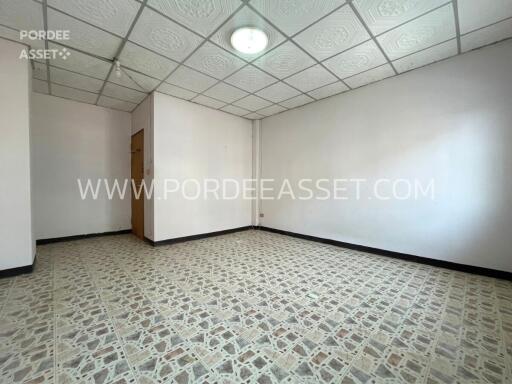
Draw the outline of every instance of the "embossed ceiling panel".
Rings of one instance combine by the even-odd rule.
[[[393,63],[398,72],[400,73],[414,69],[449,57],[457,54],[457,41],[454,39],[447,42],[440,44],[428,49],[418,52],[395,61]]]
[[[237,100],[242,98],[248,95],[248,93],[232,86],[224,83],[219,83],[204,92],[204,95],[223,101],[230,103]]]
[[[374,35],[377,35],[417,17],[435,8],[447,3],[447,0],[354,0],[353,3]]]
[[[56,8],[66,13],[76,17],[103,29],[118,35],[124,37],[128,31],[141,4],[134,0],[47,0],[48,5]]]
[[[349,89],[346,85],[341,82],[337,82],[317,89],[310,92],[308,92],[308,95],[316,99],[321,99],[337,94],[347,91]]]
[[[255,0],[251,0],[250,5],[255,7],[260,12],[268,19],[270,20],[289,36],[293,35],[345,3],[345,0]]]
[[[123,65],[159,79],[163,79],[169,75],[169,73],[177,67],[175,62],[163,57],[144,48],[138,46],[130,42],[127,42],[121,54],[120,59]]]
[[[241,4],[240,0],[149,0],[148,4],[152,7],[158,10],[174,20],[185,25],[191,29],[204,36],[209,35],[229,17]]]
[[[94,93],[89,92],[55,84],[52,84],[51,91],[52,95],[56,96],[86,103],[91,104],[95,103],[98,95]]]
[[[187,100],[194,98],[197,94],[194,92],[189,91],[185,89],[169,84],[164,82],[158,87],[157,91],[163,93],[176,97],[181,98]]]
[[[352,88],[357,88],[367,84],[375,82],[394,75],[394,71],[388,63],[384,65],[359,74],[345,80],[346,83]]]
[[[199,95],[192,99],[193,102],[210,107],[215,109],[219,109],[226,105],[226,103],[203,95]]]
[[[273,104],[272,103],[257,96],[253,95],[249,95],[249,96],[237,101],[233,104],[240,107],[254,112],[255,111],[269,106]]]
[[[237,57],[208,42],[207,42],[202,46],[187,60],[185,64],[197,70],[219,79],[223,79],[233,73],[240,68],[245,65],[244,61]]]
[[[121,76],[124,77],[128,77],[138,85],[138,88],[135,89],[144,91],[149,92],[156,88],[160,83],[160,81],[154,78],[126,69],[125,70],[127,76]],[[113,70],[114,76],[115,78],[115,73]],[[123,85],[125,84],[120,84]]]
[[[165,17],[148,8],[145,8],[130,36],[130,40],[137,43],[142,46],[177,61],[181,61],[187,57],[203,40],[203,39]]]
[[[315,101],[315,100],[307,95],[303,94],[291,99],[284,101],[279,104],[287,108],[295,108],[309,103]]]
[[[388,32],[378,37],[378,41],[391,60],[396,59],[450,39],[454,38],[456,35],[452,4],[449,4],[441,8],[402,26]]]
[[[107,82],[103,90],[103,94],[110,97],[125,101],[131,102],[137,104],[144,100],[146,96],[146,93],[141,92],[128,88],[115,84]]]
[[[267,86],[278,81],[278,80],[255,67],[251,65],[248,65],[226,79],[225,80],[226,82],[236,86],[249,92],[254,92]]]
[[[0,25],[0,36],[9,40],[15,41],[25,45],[29,45],[32,49],[33,48],[45,49],[45,44],[44,40],[28,40],[20,37],[20,32],[13,28]]]
[[[136,107],[137,105],[132,103],[112,98],[105,96],[101,96],[98,101],[98,105],[105,107],[122,111],[129,112],[133,111]]]
[[[363,26],[349,6],[345,5],[298,35],[293,39],[318,60],[323,60],[350,48],[366,40],[371,39]]]
[[[53,82],[58,84],[80,89],[95,93],[99,93],[103,85],[103,81],[58,68],[50,67],[50,75]]]
[[[233,105],[228,105],[222,108],[221,109],[221,110],[235,115],[242,116],[246,115],[250,113],[250,111],[244,109]]]
[[[300,93],[299,91],[282,82],[279,82],[261,90],[256,93],[257,95],[270,101],[276,102],[276,103],[290,98],[299,95]]]
[[[187,89],[197,92],[202,92],[214,85],[217,81],[217,80],[209,76],[203,74],[192,69],[182,66],[181,66],[165,81],[167,82],[181,87]]]
[[[512,0],[494,0],[490,1],[474,0],[462,0],[458,2],[459,17],[461,33],[467,33],[476,29],[484,27],[510,17],[512,17]]]
[[[338,79],[324,68],[320,65],[316,65],[296,74],[290,77],[285,80],[287,83],[304,92],[307,92],[312,90],[334,82]]]
[[[375,67],[385,63],[386,59],[375,43],[373,41],[369,41],[325,61],[324,64],[340,78],[345,78]]]
[[[231,19],[226,22],[214,36],[212,36],[211,40],[231,52],[247,61],[251,61],[264,54],[285,40],[285,37],[269,24],[255,12],[249,8],[245,7],[234,15]],[[268,44],[265,50],[257,54],[253,55],[245,54],[234,49],[232,46],[230,41],[231,35],[236,29],[242,26],[247,26],[256,27],[265,32],[268,38]]]
[[[112,71],[108,79],[108,81],[126,87],[140,91],[144,91],[144,89],[138,84],[134,81],[128,72],[133,73],[135,72],[131,71],[130,71],[125,68],[122,69],[122,74],[119,78],[116,74],[115,71]],[[159,84],[160,81],[157,80]]]
[[[265,116],[270,116],[284,111],[288,109],[276,104],[269,107],[267,107],[257,111],[257,113],[258,113]]]
[[[44,30],[42,4],[30,0],[0,0],[0,24],[19,30]]]
[[[57,56],[57,58],[51,61],[52,65],[76,72],[102,80],[106,78],[111,66],[108,62],[82,53],[71,49],[69,49],[70,56],[66,58]],[[61,50],[63,47],[49,42],[49,49]]]
[[[295,73],[315,64],[315,61],[289,41],[271,51],[264,56],[254,61],[254,64],[265,71],[280,79],[293,75]]]
[[[493,25],[488,27],[477,30],[461,37],[462,52],[464,52],[508,38],[512,38],[512,18]]]

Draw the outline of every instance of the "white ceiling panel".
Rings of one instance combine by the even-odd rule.
[[[253,120],[257,120],[266,117],[257,113],[253,112],[254,113],[250,113],[244,116],[245,118]]]
[[[32,74],[33,78],[41,80],[47,80],[47,67],[45,64],[37,62],[33,62],[34,67],[33,70]]]
[[[310,92],[308,92],[308,95],[316,99],[321,99],[335,95],[349,90],[349,89],[346,85],[341,82],[337,82],[317,89]]]
[[[207,42],[202,46],[187,60],[185,64],[200,71],[218,79],[222,79],[228,76],[245,65],[245,62],[239,58],[208,42]]]
[[[95,104],[98,95],[93,93],[68,87],[55,84],[51,84],[51,93],[52,95],[69,99],[90,104]]]
[[[99,93],[103,85],[103,81],[58,68],[50,67],[50,77],[52,84],[54,83],[84,90],[95,93]]]
[[[56,8],[64,12],[94,25],[98,27],[118,35],[124,37],[128,31],[135,17],[137,12],[141,4],[133,0],[47,0],[48,5]]]
[[[379,42],[390,59],[394,60],[409,54],[453,38],[456,36],[455,24],[452,5],[449,4],[441,8],[402,26],[388,32],[378,37]]]
[[[184,66],[180,66],[165,82],[176,85],[183,88],[188,89],[195,92],[202,92],[214,85],[217,81],[217,80],[209,76],[203,74]]]
[[[193,98],[198,94],[196,93],[164,82],[158,87],[157,91],[172,96],[187,100],[189,100]]]
[[[512,38],[512,19],[509,19],[493,25],[470,33],[461,37],[461,43],[462,51],[464,52],[483,46],[508,38]]]
[[[246,109],[250,111],[255,111],[269,106],[273,104],[272,103],[257,96],[254,95],[250,95],[246,97],[233,103],[236,106]]]
[[[278,81],[278,80],[255,67],[251,65],[248,65],[226,79],[224,81],[231,84],[236,86],[249,92],[254,92],[267,86]]]
[[[295,37],[294,40],[298,43],[317,59],[321,61],[350,48],[371,38],[366,30],[349,6],[346,5],[341,8],[312,26]]]
[[[314,66],[296,74],[290,77],[285,80],[287,83],[304,92],[308,92],[309,91],[337,81],[337,78],[324,68],[318,64]]]
[[[221,109],[221,110],[238,116],[242,116],[246,115],[251,112],[249,111],[244,109],[233,105],[228,105],[222,108]]]
[[[276,103],[290,98],[299,95],[300,93],[299,91],[282,82],[279,82],[272,85],[257,92],[256,94],[261,97]]]
[[[258,113],[265,116],[270,116],[287,110],[287,109],[279,105],[276,104],[271,106],[257,111],[257,113]]]
[[[279,104],[287,108],[293,108],[301,106],[309,103],[315,101],[314,99],[304,94],[303,94],[294,98],[284,101]]]
[[[204,39],[200,37],[152,10],[149,8],[145,8],[130,35],[130,40],[172,59],[177,61],[181,61],[187,57]]]
[[[437,45],[433,47],[413,54],[393,62],[394,68],[400,73],[414,69],[446,58],[457,54],[457,43],[456,38],[447,42]]]
[[[354,0],[353,3],[373,34],[377,35],[417,17],[435,8],[447,3],[447,0]]]
[[[205,106],[212,108],[217,109],[221,108],[226,105],[226,103],[209,97],[202,95],[198,95],[200,96],[195,97],[192,101]]]
[[[128,67],[146,74],[150,76],[161,80],[168,76],[170,72],[177,67],[177,63],[141,47],[138,46],[130,42],[127,42],[121,53],[120,60],[121,64]]]
[[[42,4],[30,0],[0,0],[0,24],[19,30],[44,30],[43,19]]]
[[[125,71],[128,77],[130,77],[139,87],[133,89],[141,90],[145,92],[149,92],[156,88],[160,84],[160,80],[147,76],[143,74],[126,69]]]
[[[460,29],[462,34],[467,33],[476,29],[484,27],[502,20],[506,18],[512,17],[512,0],[459,0],[458,3]]]
[[[124,68],[123,67],[121,77],[117,77],[116,73],[117,72],[113,70],[110,75],[108,79],[108,81],[122,86],[140,91],[144,91],[144,89],[140,86],[132,79],[128,73],[129,70],[128,70]],[[130,73],[134,73],[136,72],[130,71]]]
[[[285,40],[285,37],[274,28],[256,13],[248,7],[245,7],[238,12],[225,24],[220,29],[215,35],[211,37],[211,40],[238,56],[248,61],[251,61],[270,50]],[[233,48],[230,41],[231,35],[235,29],[242,27],[240,26],[249,26],[256,27],[265,32],[268,38],[268,44],[265,50],[255,55],[245,54],[238,51]]]
[[[50,60],[50,64],[99,79],[105,79],[112,65],[109,62],[84,54],[75,50],[69,49],[70,55],[62,57],[58,56],[54,59]],[[64,49],[60,46],[49,42],[49,48],[59,50]]]
[[[216,99],[224,101],[228,103],[232,103],[232,102],[240,99],[248,95],[248,93],[232,86],[224,83],[219,83],[204,92],[204,95],[212,97]]]
[[[369,41],[325,61],[324,64],[339,77],[342,79],[356,74],[380,65],[385,63],[386,61],[385,57],[377,46],[373,41]]]
[[[166,15],[176,21],[187,26],[203,36],[208,36],[230,16],[241,4],[240,0],[195,0],[191,1],[183,0],[149,0],[148,4]]]
[[[265,55],[254,61],[254,64],[265,71],[281,79],[293,75],[293,74],[302,70],[315,64],[314,60],[301,50],[294,44],[292,42],[288,41]]]
[[[121,44],[121,39],[99,29],[61,13],[48,8],[48,28],[51,30],[69,30],[69,40],[62,41],[62,43],[89,53],[109,59],[114,58]]]
[[[122,111],[129,112],[133,111],[136,107],[137,105],[129,102],[116,99],[105,96],[101,96],[98,101],[98,105],[105,107]]]
[[[48,83],[45,81],[37,79],[33,79],[32,82],[32,91],[37,93],[48,94]]]
[[[300,31],[345,3],[345,0],[253,0],[249,3],[281,30],[289,36],[293,35]]]
[[[107,82],[103,90],[103,94],[107,96],[125,101],[131,102],[137,104],[144,100],[147,95],[146,93],[141,92],[115,84]]]
[[[393,76],[395,74],[389,63],[365,72],[344,80],[352,88],[357,88],[383,79],[389,77]]]
[[[0,25],[0,37],[1,37],[27,45],[33,48],[45,49],[45,41],[36,39],[37,40],[30,40],[26,38],[21,39],[19,31],[13,28],[7,27]]]

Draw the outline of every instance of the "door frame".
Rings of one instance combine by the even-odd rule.
[[[133,188],[133,155],[134,157],[133,143],[135,138],[142,136],[141,158],[142,164],[142,177],[141,182],[143,182],[145,173],[144,162],[144,129],[142,129],[131,135],[130,151],[131,155],[130,180],[131,179],[130,185],[131,197],[131,219],[132,233],[136,236],[144,240],[144,236],[145,222],[144,218],[145,208],[145,192],[142,190],[138,200],[142,200],[142,234],[135,234],[133,225],[134,221],[133,212],[134,202],[138,199],[135,199],[135,194]]]

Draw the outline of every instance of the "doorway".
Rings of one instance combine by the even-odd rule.
[[[132,189],[131,211],[132,213],[131,219],[132,229],[132,233],[141,239],[144,239],[144,191],[140,189],[144,178],[144,131],[142,130],[131,136],[131,167]]]

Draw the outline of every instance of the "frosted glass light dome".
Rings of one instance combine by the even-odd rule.
[[[234,49],[242,53],[247,54],[256,54],[264,50],[268,43],[268,38],[266,34],[261,30],[256,28],[248,27],[244,27],[238,29],[234,31],[231,37],[231,43]]]

